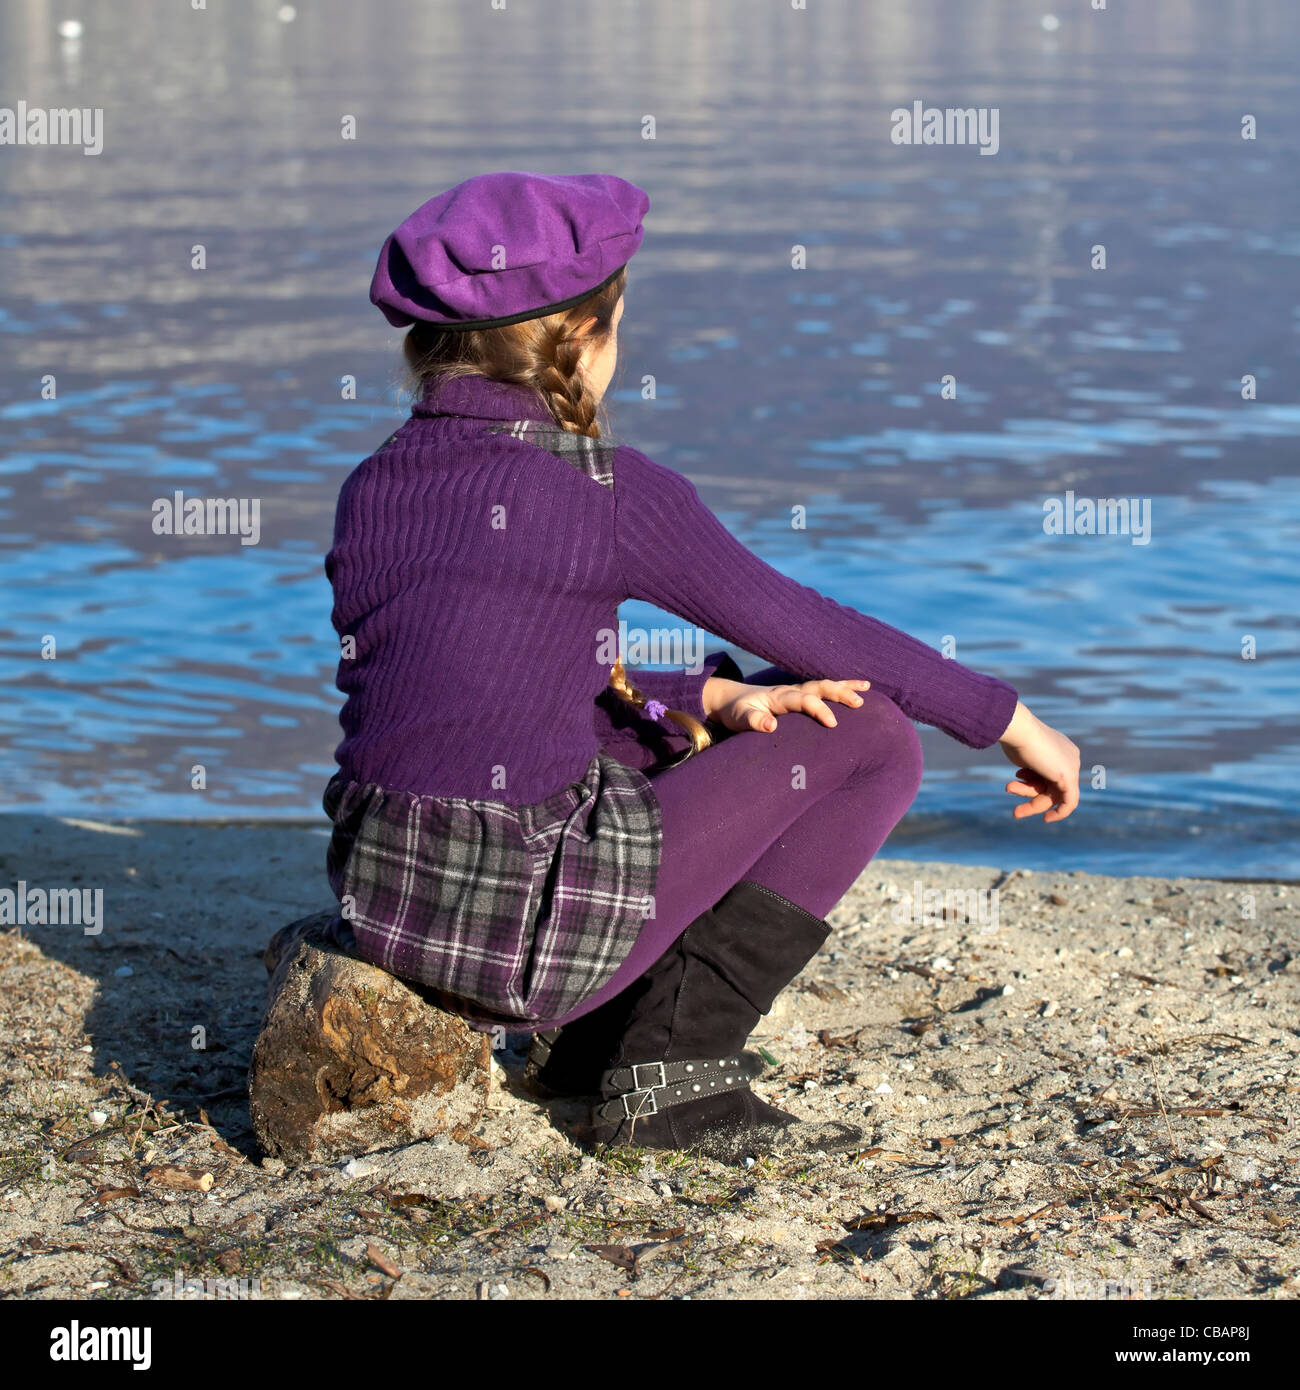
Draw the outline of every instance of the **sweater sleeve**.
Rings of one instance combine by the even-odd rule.
[[[969,747],[986,748],[997,742],[1009,724],[1018,698],[1015,688],[993,676],[977,673],[903,632],[825,596],[776,570],[738,541],[702,502],[692,481],[628,446],[616,449],[614,498],[616,544],[628,595],[652,603],[804,679],[867,679],[914,721],[933,725]]]

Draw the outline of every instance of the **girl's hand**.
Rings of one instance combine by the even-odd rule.
[[[870,682],[863,680],[815,680],[796,685],[754,685],[712,677],[705,684],[703,698],[705,708],[711,718],[733,731],[774,732],[778,715],[799,711],[810,714],[828,727],[835,727],[836,720],[827,703],[831,701],[854,707],[863,704],[859,691],[870,689]]]
[[[1013,816],[1018,820],[1044,812],[1044,822],[1059,821],[1069,816],[1079,803],[1080,751],[1070,739],[1038,719],[1023,704],[1017,703],[1013,717],[1000,742],[1003,752],[1017,769],[1017,778],[1006,785],[1005,792],[1033,799],[1014,807]]]

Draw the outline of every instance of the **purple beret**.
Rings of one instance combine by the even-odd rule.
[[[369,295],[393,326],[404,327],[419,319],[453,329],[493,327],[538,317],[572,307],[613,279],[640,245],[649,198],[642,189],[616,176],[603,174],[551,176],[525,172],[502,172],[475,176],[426,202],[406,219],[383,243]]]

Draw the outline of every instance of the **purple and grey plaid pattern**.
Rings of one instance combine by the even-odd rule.
[[[622,963],[647,918],[658,873],[662,829],[658,803],[645,775],[601,751],[592,759],[584,778],[537,805],[516,806],[494,801],[417,795],[331,779],[323,803],[335,826],[328,854],[329,876],[364,958],[392,973],[452,996],[464,1006],[456,1010],[477,1021],[535,1023],[561,1017],[601,987]]]
[[[512,437],[531,443],[569,461],[589,478],[612,490],[614,484],[613,463],[614,445],[608,441],[565,431],[552,421],[536,421],[523,418],[508,425],[493,426],[484,432],[491,434],[508,434]]]

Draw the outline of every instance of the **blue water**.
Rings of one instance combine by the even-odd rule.
[[[489,168],[619,172],[651,193],[646,239],[632,266],[612,413],[617,434],[695,479],[704,498],[747,544],[796,578],[1013,682],[1033,709],[1080,744],[1090,785],[1069,823],[1012,823],[1001,758],[926,732],[927,782],[888,851],[1010,866],[1300,877],[1298,627],[1300,177],[1292,124],[1300,9],[1287,1],[1151,0],[1101,11],[1062,2],[1058,30],[1043,29],[1044,2],[819,0],[804,11],[746,0],[487,5],[411,0],[303,5],[290,24],[269,3],[195,11],[155,0],[118,14],[85,4],[81,39],[62,41],[42,6],[0,10],[0,104],[103,107],[105,151],[0,147],[0,805],[97,816],[316,817],[338,735],[330,597],[321,566],[339,482],[399,423],[398,335],[366,301],[372,261],[386,231],[430,193]],[[261,541],[154,535],[151,503],[174,493],[261,499]],[[890,111],[913,103],[999,109],[999,151],[890,143]],[[1043,503],[1066,495],[1144,500],[1151,538],[1044,534]],[[621,616],[648,628],[671,620],[632,602]],[[340,139],[342,115],[357,116],[358,140]]]

